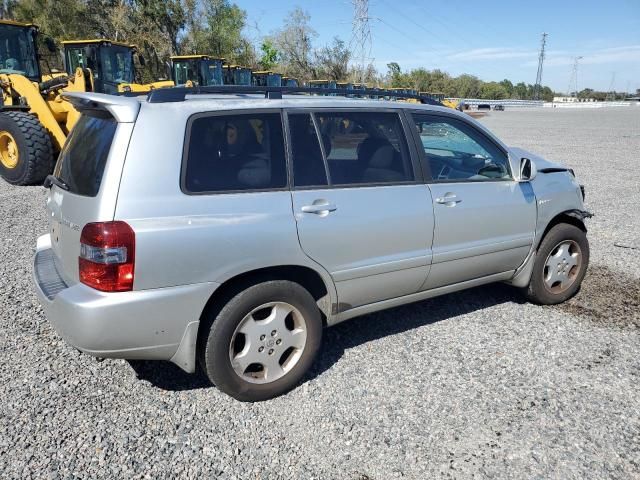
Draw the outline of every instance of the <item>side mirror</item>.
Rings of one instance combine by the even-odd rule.
[[[49,37],[44,37],[44,42],[49,52],[54,53],[58,52],[57,51],[57,47],[55,42],[53,38]]]
[[[520,161],[520,169],[519,182],[527,182],[534,179],[537,173],[536,167],[533,161],[528,158],[522,158]]]

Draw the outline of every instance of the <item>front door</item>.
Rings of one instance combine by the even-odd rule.
[[[399,116],[396,112],[320,112],[313,113],[289,113],[294,178],[293,207],[301,246],[307,255],[329,271],[336,283],[340,311],[382,300],[417,292],[425,281],[431,259],[431,246],[433,230],[433,208],[428,187],[418,180]]]
[[[501,147],[471,123],[451,116],[413,113],[412,117],[420,138],[432,179],[429,185],[434,202],[435,226],[433,244],[433,265],[424,289],[429,289],[514,270],[522,264],[530,249],[534,238],[537,212],[535,197],[530,184],[516,182],[512,176],[507,155]]]

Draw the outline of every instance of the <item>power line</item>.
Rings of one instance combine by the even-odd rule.
[[[534,85],[533,100],[540,100],[540,93],[542,86],[542,79],[543,65],[545,57],[545,53],[546,39],[548,35],[547,33],[542,33],[541,46],[539,57],[537,73],[536,77],[536,81]]]
[[[442,42],[449,43],[441,37],[425,27],[425,26],[417,22],[413,19],[404,13],[399,9],[395,7],[386,1],[382,0],[382,2],[390,8],[392,12],[403,17],[403,18],[427,33],[434,38]],[[381,19],[378,19],[382,22],[395,29],[396,28],[390,25],[386,22]],[[430,20],[435,20],[435,18],[431,17]]]

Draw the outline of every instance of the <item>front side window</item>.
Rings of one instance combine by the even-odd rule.
[[[202,116],[193,120],[190,129],[185,172],[183,182],[183,189],[191,193],[275,189],[284,188],[287,184],[286,165],[283,132],[280,114],[276,113],[250,114]]]
[[[193,71],[192,63],[188,61],[173,61],[173,78],[176,85],[184,85],[189,80],[196,80],[197,76],[194,70]]]
[[[409,182],[415,179],[412,165],[399,116],[395,113],[379,112],[350,112],[330,113],[320,112],[315,114],[321,135],[329,171],[331,185],[377,184]]]
[[[414,114],[413,118],[428,161],[432,176],[434,181],[478,181],[507,180],[511,178],[507,155],[496,145],[473,127],[458,119],[431,115]]]
[[[66,47],[67,62],[68,68],[67,70],[70,75],[75,73],[77,68],[87,68],[87,61],[84,52],[84,48],[80,47]]]

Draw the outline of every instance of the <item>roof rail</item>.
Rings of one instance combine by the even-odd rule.
[[[222,94],[264,94],[265,98],[276,99],[282,98],[282,94],[303,94],[330,95],[354,97],[364,96],[377,97],[387,97],[399,99],[413,99],[425,104],[443,106],[440,102],[423,95],[380,89],[356,89],[305,87],[277,86],[255,86],[221,85],[219,86],[193,87],[194,88],[180,87],[163,88],[151,90],[147,97],[148,103],[157,103],[180,102],[184,101],[187,95]]]

